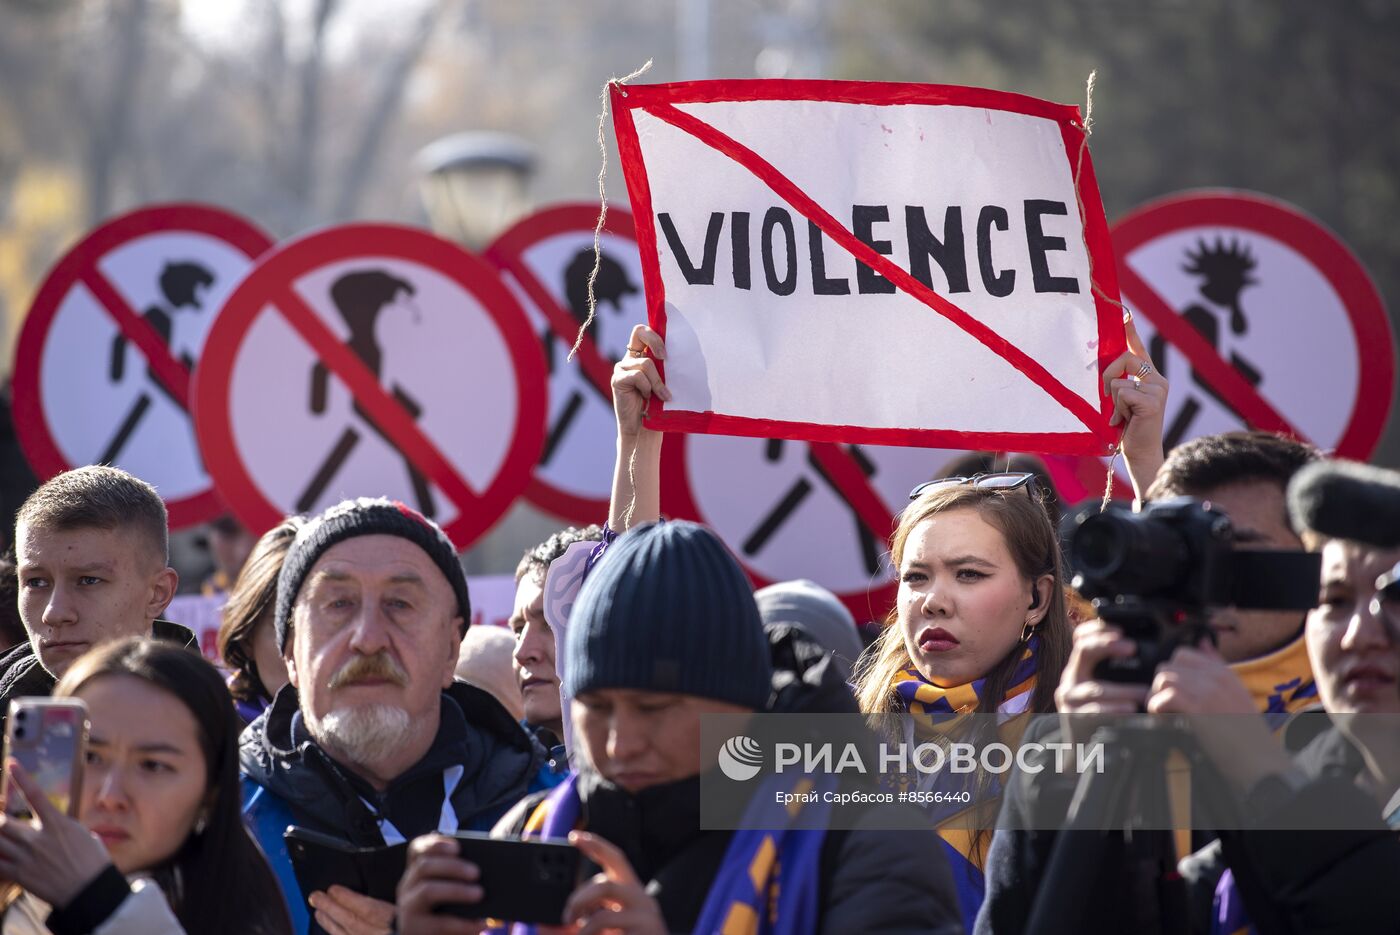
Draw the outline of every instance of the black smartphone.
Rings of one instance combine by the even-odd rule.
[[[362,847],[340,838],[290,825],[283,834],[297,880],[304,897],[338,884],[359,893],[390,903],[395,901],[397,885],[405,869],[407,845],[403,843],[376,847]]]
[[[441,904],[434,910],[438,914],[473,919],[495,919],[532,924],[561,925],[566,902],[577,886],[581,862],[581,853],[567,841],[552,839],[493,838],[485,834],[458,831],[453,837],[458,841],[460,857],[479,867],[483,900],[475,904]]]

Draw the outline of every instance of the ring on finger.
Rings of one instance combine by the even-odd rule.
[[[1135,377],[1138,381],[1155,371],[1153,367],[1149,362],[1143,362]]]
[[[639,347],[630,345],[626,349],[630,356],[639,357],[645,357],[648,349],[645,345]]]

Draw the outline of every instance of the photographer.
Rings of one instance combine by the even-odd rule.
[[[1133,657],[1138,647],[1119,628],[1099,619],[1077,627],[1069,660],[1056,693],[1057,710],[1070,715],[1129,715],[1142,711],[1161,713],[1293,713],[1315,702],[1316,693],[1303,636],[1303,612],[1222,608],[1212,608],[1208,620],[1215,642],[1181,647],[1156,671],[1149,685],[1095,679],[1093,670],[1103,661]],[[1234,549],[1299,550],[1303,543],[1289,522],[1285,489],[1294,473],[1320,456],[1312,447],[1265,433],[1231,433],[1197,439],[1172,450],[1148,491],[1148,501],[1184,495],[1207,502],[1230,517]],[[1056,841],[1056,832],[1024,829],[1047,826],[1045,815],[1064,814],[1074,789],[1072,776],[1067,785],[1017,774],[1008,785],[1001,820],[987,858],[987,896],[975,928],[978,933],[1021,932],[1027,924]],[[1109,836],[1101,865],[1089,872],[1097,899],[1084,906],[1087,931],[1132,931],[1134,914],[1158,916],[1157,889],[1166,888],[1169,900],[1186,898],[1176,886],[1174,861],[1166,855],[1153,867],[1133,866],[1122,838]],[[1152,899],[1143,897],[1143,885],[1154,891]],[[1198,885],[1210,888],[1214,882],[1202,877]]]
[[[1333,726],[1316,737],[1289,764],[1276,749],[1243,756],[1235,746],[1204,734],[1201,743],[1244,796],[1254,827],[1315,829],[1325,824],[1334,830],[1251,831],[1223,834],[1220,849],[1231,869],[1212,893],[1210,922],[1216,930],[1235,931],[1251,924],[1260,932],[1364,931],[1400,917],[1400,892],[1393,886],[1400,870],[1400,728],[1400,521],[1400,473],[1333,461],[1304,471],[1290,488],[1290,505],[1309,545],[1323,554],[1320,604],[1307,616],[1306,639],[1322,702]],[[1208,852],[1182,864],[1189,874],[1192,864],[1220,858]]]

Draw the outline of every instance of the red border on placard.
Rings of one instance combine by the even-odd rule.
[[[709,523],[700,511],[689,482],[689,469],[686,459],[690,438],[685,433],[667,433],[663,440],[660,469],[662,513],[669,517]],[[837,597],[845,604],[859,622],[866,620],[882,623],[893,604],[898,584],[894,580],[861,591],[838,593]],[[777,582],[756,573],[731,546],[731,551],[756,589]],[[882,504],[883,512],[887,514],[886,527],[882,532],[880,526],[871,530],[887,544],[895,528],[894,514]],[[867,510],[858,510],[861,519],[869,526]],[[843,448],[842,454],[849,459]]]
[[[1210,226],[1236,227],[1283,242],[1312,263],[1338,295],[1353,326],[1359,358],[1357,403],[1336,445],[1336,455],[1365,461],[1374,451],[1392,406],[1395,376],[1395,348],[1393,334],[1382,299],[1363,266],[1350,250],[1323,224],[1289,204],[1255,193],[1231,190],[1197,190],[1168,196],[1138,207],[1113,225],[1113,240],[1125,269],[1135,282],[1135,293],[1146,287],[1129,268],[1126,259],[1145,242],[1183,229]],[[1252,397],[1259,395],[1210,349],[1210,356],[1197,361],[1197,355],[1187,353],[1211,382],[1239,381]],[[1173,344],[1177,344],[1162,326],[1163,310],[1152,305],[1136,306]],[[1260,398],[1265,410],[1257,427],[1292,431],[1292,425],[1274,426],[1281,416],[1265,419],[1274,410]],[[1184,323],[1173,309],[1166,323],[1174,335]],[[1196,340],[1189,346],[1200,352],[1198,344],[1210,348],[1193,330],[1184,338]]]
[[[250,328],[271,305],[341,380],[353,386],[357,400],[414,459],[417,466],[455,502],[459,516],[443,529],[459,549],[465,549],[490,529],[522,491],[543,441],[545,412],[543,355],[523,309],[489,264],[460,247],[423,230],[392,224],[357,223],[323,229],[282,244],[263,258],[230,298],[206,343],[206,353],[196,376],[194,395],[195,427],[221,494],[249,529],[259,533],[278,523],[284,514],[252,480],[231,432],[230,384],[233,368]],[[515,376],[518,414],[508,452],[493,480],[484,490],[471,490],[412,419],[400,426],[398,408],[371,373],[338,339],[326,340],[329,331],[308,308],[289,315],[280,303],[297,296],[294,284],[317,268],[361,256],[368,260],[390,258],[424,266],[448,278],[479,301],[508,346]],[[445,349],[444,366],[451,366],[450,349]]]
[[[80,281],[91,291],[85,280],[96,274],[100,260],[118,247],[145,235],[189,232],[217,238],[254,260],[272,247],[274,240],[247,220],[222,209],[195,203],[172,203],[145,207],[113,218],[98,226],[68,251],[44,278],[17,337],[13,371],[13,413],[17,438],[31,466],[42,480],[75,467],[67,462],[55,440],[43,405],[41,368],[49,331],[65,298]],[[170,528],[175,530],[210,520],[225,512],[211,485],[207,490],[166,503]],[[143,353],[160,343],[152,334],[143,338],[140,328],[151,329],[138,317],[126,323],[138,332],[129,336]],[[181,371],[180,379],[168,378],[177,397],[188,380]],[[169,371],[158,362],[152,366],[159,374]],[[107,315],[121,314],[108,308]]]
[[[1060,126],[1071,173],[1080,165],[1080,193],[1085,206],[1081,218],[1089,250],[1099,334],[1098,363],[1100,373],[1125,347],[1121,318],[1114,305],[1097,294],[1117,292],[1110,242],[1089,155],[1083,148],[1077,108],[1004,92],[948,86],[856,82],[755,80],[688,82],[664,85],[613,87],[611,94],[619,150],[637,222],[651,326],[665,337],[665,297],[657,249],[650,189],[632,111],[640,108],[738,161],[851,254],[948,319],[1008,361],[1080,419],[1089,431],[1066,433],[977,433],[885,428],[875,429],[758,419],[707,412],[669,413],[656,404],[647,424],[656,428],[772,437],[935,447],[1011,448],[1057,453],[1101,453],[1118,434],[1107,426],[1109,400],[1101,397],[1098,410],[1053,378],[1043,366],[860,241],[760,156],[716,129],[677,109],[674,104],[769,100],[815,100],[879,105],[940,104],[998,109],[1056,121]]]
[[[524,262],[524,253],[536,244],[558,234],[594,231],[597,221],[598,205],[577,203],[550,207],[524,218],[498,237],[484,252],[484,258],[510,274],[545,318],[554,336],[572,346],[579,325],[574,317],[534,275]],[[575,495],[554,486],[533,472],[524,496],[537,506],[573,523],[591,524],[607,514],[609,502],[606,497],[597,500]],[[585,334],[576,354],[585,377],[610,403],[612,364],[600,351],[590,332]],[[634,222],[630,212],[610,207],[602,233],[636,242]]]

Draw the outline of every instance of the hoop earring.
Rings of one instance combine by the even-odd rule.
[[[1032,635],[1036,625],[1030,620],[1028,619],[1023,627],[1023,630],[1020,638],[1020,642],[1024,643],[1028,642]]]

